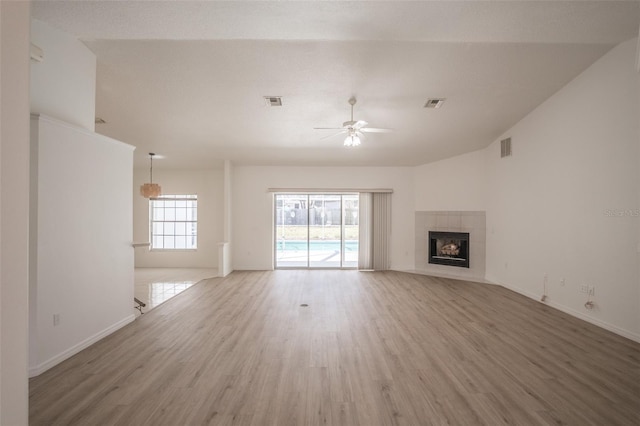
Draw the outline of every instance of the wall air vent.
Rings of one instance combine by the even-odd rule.
[[[282,97],[278,96],[265,96],[264,98],[268,106],[272,106],[273,107],[278,106],[282,106]]]
[[[512,155],[511,141],[511,137],[501,140],[501,158],[507,157]]]
[[[443,104],[445,100],[445,98],[430,98],[432,99],[428,99],[424,106],[424,108],[440,108]]]

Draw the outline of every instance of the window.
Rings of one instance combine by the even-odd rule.
[[[150,217],[151,249],[156,250],[193,250],[197,249],[197,195],[163,195],[162,197],[150,200]]]

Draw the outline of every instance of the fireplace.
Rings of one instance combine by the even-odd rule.
[[[451,232],[445,232],[429,231],[429,264],[436,264],[460,267],[469,268],[469,233]]]

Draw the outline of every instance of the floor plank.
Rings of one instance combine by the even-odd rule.
[[[201,282],[149,312],[127,326],[30,381],[30,425],[346,425],[546,425],[551,424],[640,425],[640,345],[500,287],[397,272],[279,270],[273,271],[235,272],[225,278],[216,278]]]

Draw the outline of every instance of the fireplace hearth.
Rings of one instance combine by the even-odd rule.
[[[459,267],[469,268],[469,233],[455,232],[451,232],[429,231],[429,263]]]

